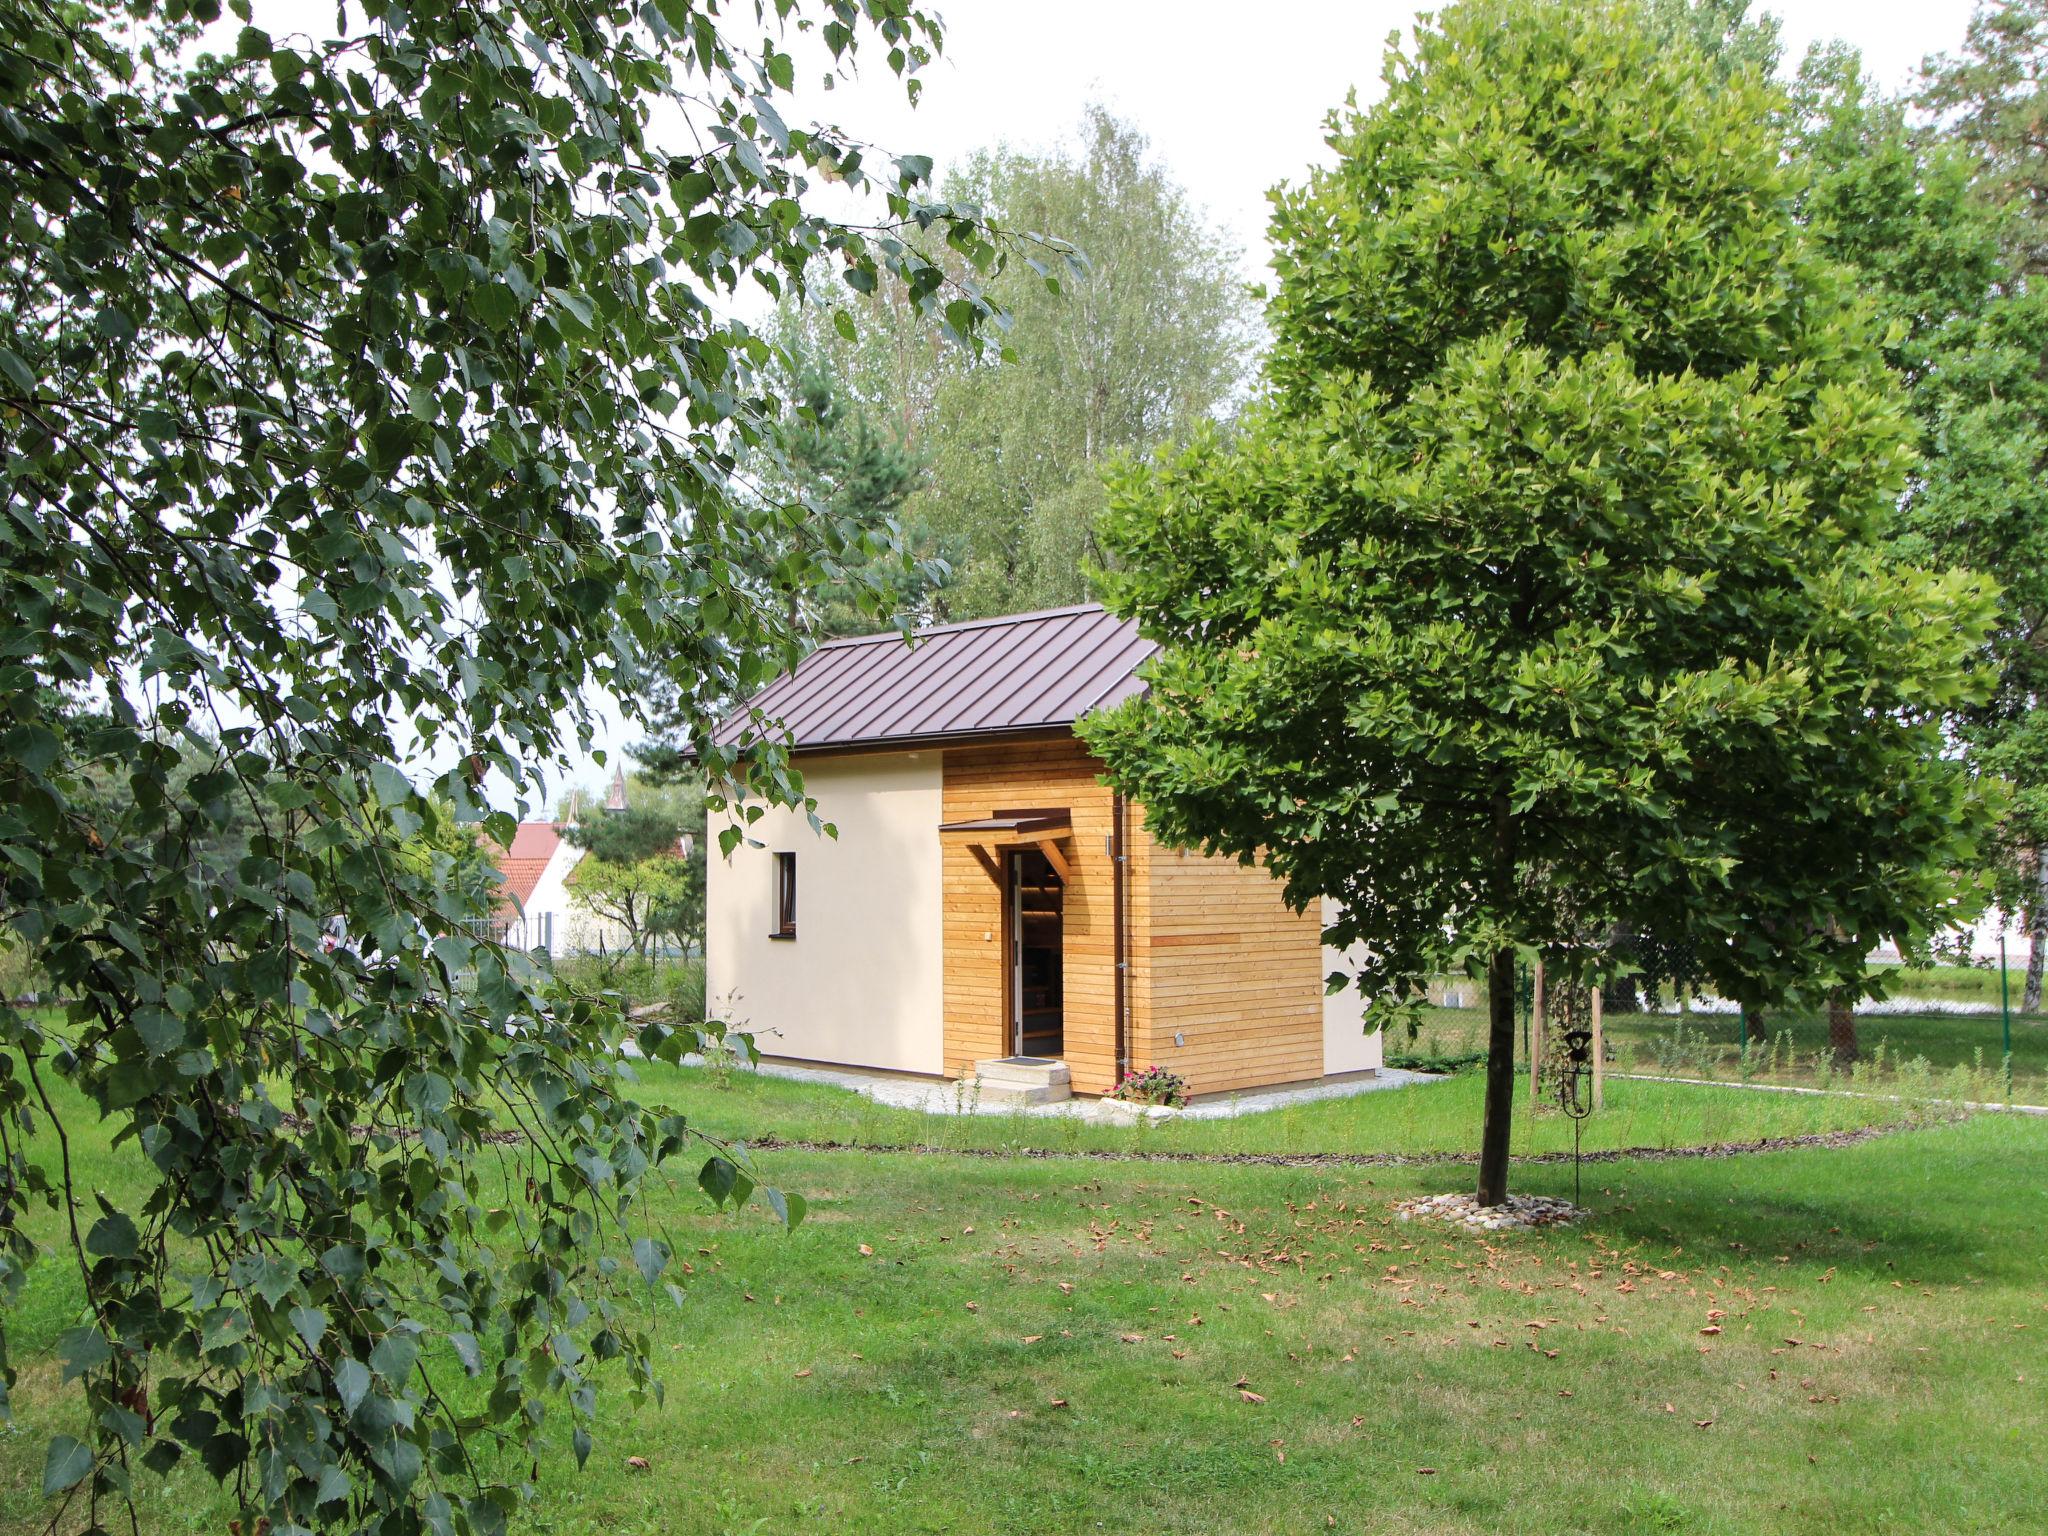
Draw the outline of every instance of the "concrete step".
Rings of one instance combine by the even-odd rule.
[[[983,1102],[1026,1105],[1060,1102],[1071,1098],[1070,1073],[1066,1063],[1057,1059],[1026,1057],[1004,1057],[976,1062],[975,1089]]]

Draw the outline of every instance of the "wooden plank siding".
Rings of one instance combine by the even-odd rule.
[[[1297,914],[1285,907],[1278,882],[1258,868],[1160,847],[1145,829],[1140,808],[1127,810],[1129,841],[1127,1017],[1133,1066],[1162,1065],[1183,1075],[1199,1095],[1319,1078],[1323,1071],[1323,963],[1319,911]],[[1074,867],[1064,900],[1064,1054],[1076,1092],[1105,1094],[1115,1082],[1112,862],[1105,847],[1112,828],[1112,791],[1098,779],[1102,768],[1075,739],[1068,737],[945,750],[943,818],[951,823],[1018,809],[1065,808],[1072,817],[1072,834],[1061,846]],[[1003,895],[965,846],[948,846],[944,853],[944,1058],[948,1076],[970,1075],[975,1061],[1007,1053]]]
[[[1323,959],[1319,908],[1296,914],[1282,900],[1280,883],[1262,869],[1158,845],[1133,812],[1132,852],[1144,896],[1135,912],[1131,938],[1135,968],[1142,977],[1142,1002],[1133,1019],[1132,1052],[1134,1066],[1163,1065],[1185,1078],[1198,1096],[1318,1078],[1323,1074]]]
[[[1106,1094],[1115,1083],[1112,861],[1105,847],[1112,827],[1112,792],[1099,781],[1100,766],[1071,735],[945,751],[942,795],[946,822],[976,819],[1007,810],[1062,808],[1071,814],[1071,834],[1060,846],[1073,872],[1063,897],[1063,1054],[1076,1092]],[[977,1060],[1007,1054],[1003,894],[964,845],[944,849],[944,1060],[948,1076],[970,1075]]]

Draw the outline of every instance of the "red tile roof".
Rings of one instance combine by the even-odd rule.
[[[554,824],[546,822],[521,822],[509,850],[493,848],[493,853],[504,882],[500,901],[515,898],[522,908],[528,903],[545,869],[561,840]]]
[[[934,627],[916,632],[911,645],[895,632],[828,642],[770,685],[720,727],[716,740],[729,746],[764,732],[754,712],[787,730],[794,749],[940,741],[1073,723],[1095,708],[1107,707],[1144,691],[1135,669],[1157,649],[1130,624],[1092,604]]]

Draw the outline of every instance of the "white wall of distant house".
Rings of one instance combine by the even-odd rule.
[[[1995,966],[1999,960],[2001,933],[2008,966],[2014,968],[2025,967],[2032,938],[2022,918],[2003,913],[1994,907],[1986,910],[1967,930],[1969,959],[1973,962]],[[1899,954],[1896,946],[1885,944],[1872,951],[1868,958],[1877,963],[1898,962]],[[1963,929],[1959,928],[1943,935],[1944,947]]]
[[[751,1031],[762,1054],[936,1075],[943,1071],[943,890],[941,861],[942,753],[928,752],[866,755],[804,764],[805,787],[837,838],[814,832],[801,812],[773,808],[745,828],[749,841],[721,858],[714,821],[707,873],[707,1005],[713,1013]],[[796,855],[796,936],[774,938],[775,852]]]
[[[1335,993],[1325,993],[1322,1003],[1324,1075],[1379,1069],[1383,1064],[1383,1031],[1365,1029],[1364,1018],[1368,1000],[1354,983]],[[1342,951],[1327,944],[1323,947],[1323,974],[1341,971],[1355,975],[1364,958],[1363,945]],[[1325,897],[1321,918],[1326,929],[1342,911],[1338,903]]]

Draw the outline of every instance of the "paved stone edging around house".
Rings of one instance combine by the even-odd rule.
[[[749,1151],[784,1151],[965,1157],[986,1159],[1065,1160],[1131,1163],[1198,1164],[1290,1168],[1443,1166],[1476,1165],[1477,1152],[1404,1153],[1207,1153],[1178,1150],[1057,1149],[1037,1147],[949,1147],[926,1143],[884,1143],[781,1137],[770,1134],[748,1140]],[[1925,1122],[1903,1122],[1830,1132],[1683,1147],[1641,1147],[1585,1152],[1577,1160],[1585,1164],[1723,1158],[1809,1148],[1841,1149],[1924,1127]],[[1523,1165],[1570,1164],[1575,1158],[1571,1152],[1515,1155],[1510,1161]]]

